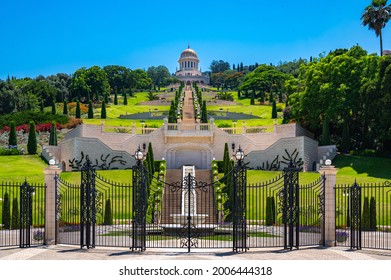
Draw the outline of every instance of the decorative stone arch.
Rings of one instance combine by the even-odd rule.
[[[203,144],[198,144],[192,143],[190,146],[189,144],[183,145],[175,145],[175,147],[171,147],[166,150],[167,169],[180,169],[184,165],[194,165],[198,169],[211,169],[211,164],[213,152],[209,147]]]

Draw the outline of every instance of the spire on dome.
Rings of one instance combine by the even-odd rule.
[[[190,44],[188,42],[188,49],[190,49]]]

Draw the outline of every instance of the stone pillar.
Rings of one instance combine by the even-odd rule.
[[[54,160],[53,159],[49,161],[50,165],[44,169],[44,175],[46,187],[45,206],[45,244],[50,245],[55,244],[56,230],[56,186],[54,178],[56,174],[60,174],[61,170],[58,166],[54,164]]]
[[[336,176],[337,170],[334,166],[330,165],[325,165],[320,168],[319,172],[323,175],[325,175],[325,229],[324,227],[325,235],[325,242],[324,242],[327,247],[335,246],[335,218],[336,220],[335,211],[335,194]]]

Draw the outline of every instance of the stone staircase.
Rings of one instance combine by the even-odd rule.
[[[333,160],[337,154],[337,149],[335,145],[330,145],[328,146],[319,146],[318,148],[318,152],[319,166],[320,166],[324,165],[326,160],[328,159]]]
[[[183,209],[188,209],[188,200],[187,197],[183,200],[182,195],[181,185],[182,181],[182,169],[168,169],[166,172],[166,181],[167,185],[165,187],[162,200],[162,207],[161,224],[174,224],[173,215],[177,215],[183,213],[187,214],[188,210],[183,212]],[[190,205],[191,210],[190,214],[194,213],[205,216],[204,224],[217,224],[217,216],[216,212],[213,186],[210,186],[211,180],[211,170],[195,170],[196,180],[199,183],[208,184],[205,188],[196,187],[195,194],[196,200],[194,204],[196,209],[192,209],[192,205]],[[172,184],[176,184],[176,187],[173,187]]]

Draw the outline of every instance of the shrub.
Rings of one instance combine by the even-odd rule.
[[[63,105],[63,115],[68,115],[68,105],[66,100],[64,100]]]
[[[2,215],[2,219],[3,229],[10,229],[10,202],[8,193],[5,193],[3,199]]]
[[[370,214],[369,203],[369,199],[368,197],[364,197],[364,200],[362,214],[362,230],[370,230]]]
[[[80,101],[77,101],[76,106],[76,110],[75,114],[76,118],[79,118],[80,120],[81,116],[81,110]]]
[[[64,115],[53,115],[49,112],[33,111],[21,111],[10,114],[0,116],[0,126],[4,129],[13,121],[15,122],[16,128],[18,131],[18,126],[22,125],[27,124],[31,121],[37,124],[42,124],[49,123],[49,124],[53,121],[60,124],[64,124],[68,122],[68,117]]]
[[[21,151],[16,148],[7,149],[1,148],[0,149],[0,156],[4,156],[19,155],[21,154]]]
[[[106,119],[106,108],[105,101],[102,102],[101,113],[101,119]]]
[[[275,224],[275,202],[274,197],[267,197],[266,200],[266,224],[267,226],[271,226],[271,225]]]
[[[336,234],[336,241],[339,242],[344,242],[346,241],[348,237],[348,233],[345,231],[337,231]]]
[[[8,145],[11,147],[16,147],[17,145],[17,139],[15,123],[16,122],[12,121],[10,127],[10,131]]]
[[[94,115],[92,102],[90,99],[88,107],[88,119],[93,119]]]
[[[107,199],[105,205],[104,223],[104,225],[112,225],[113,223],[113,218],[111,208],[111,203],[110,199]]]
[[[11,229],[18,229],[19,227],[19,215],[18,202],[17,198],[15,198],[13,199],[12,208],[12,220]]]
[[[28,139],[27,149],[29,154],[36,154],[37,152],[37,141],[35,125],[33,121],[31,121],[30,124],[30,129]]]
[[[370,216],[370,224],[369,226],[370,230],[376,231],[377,227],[376,222],[376,201],[374,197],[371,197],[370,204],[370,210],[369,208]]]
[[[49,142],[49,145],[57,146],[57,131],[56,124],[53,122],[51,126]]]
[[[273,100],[272,107],[272,114],[271,118],[273,119],[277,118],[277,109],[275,100]]]

